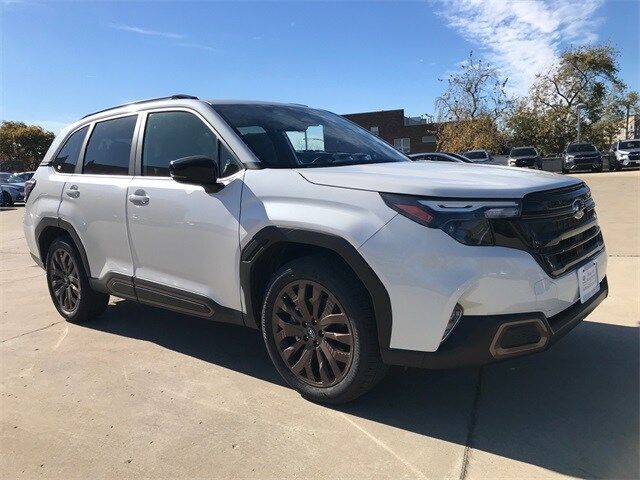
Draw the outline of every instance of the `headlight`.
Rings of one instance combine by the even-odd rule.
[[[514,200],[501,201],[429,199],[405,195],[389,194],[382,193],[381,195],[385,203],[402,215],[429,228],[437,228],[443,231],[461,243],[468,245],[494,245],[494,240],[490,220],[518,217],[520,215],[521,207],[519,202]]]
[[[617,156],[622,159],[628,157],[629,153],[627,152],[617,152]]]
[[[574,161],[575,156],[571,155],[567,155],[566,157],[565,155],[565,162],[570,163]]]

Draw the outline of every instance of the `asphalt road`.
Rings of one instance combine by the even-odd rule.
[[[238,478],[251,479],[274,478],[389,478],[639,478],[639,320],[640,255],[640,175],[637,171],[581,175],[593,189],[609,254],[610,297],[583,323],[548,352],[480,369],[436,372],[397,369],[375,390],[357,402],[341,408],[327,408],[309,403],[285,386],[271,366],[258,333],[113,299],[106,313],[96,321],[83,326],[64,323],[49,300],[43,271],[33,264],[27,252],[21,229],[22,207],[0,211],[0,470],[3,478]]]

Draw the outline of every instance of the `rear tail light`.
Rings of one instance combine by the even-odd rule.
[[[36,180],[35,179],[31,179],[25,182],[24,191],[24,202],[26,203],[28,199],[29,196],[33,190],[36,184]]]
[[[494,245],[494,240],[490,220],[520,217],[521,209],[520,202],[515,200],[496,201],[490,200],[467,200],[429,199],[405,195],[389,194],[381,194],[384,201],[392,208],[404,216],[427,227],[440,229],[461,243],[469,245]]]

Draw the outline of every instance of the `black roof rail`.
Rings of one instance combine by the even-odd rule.
[[[137,101],[127,103],[108,108],[91,113],[84,116],[81,118],[83,119],[96,114],[108,111],[122,107],[133,105],[143,104],[144,103],[162,100],[183,99],[188,99],[199,100],[199,97],[183,94],[176,94],[174,95],[154,98]]]

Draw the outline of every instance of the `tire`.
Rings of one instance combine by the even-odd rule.
[[[596,173],[601,172],[603,172],[603,167],[602,165],[600,166],[592,169],[592,172]]]
[[[384,376],[387,370],[380,357],[376,323],[368,293],[354,274],[342,264],[329,257],[320,255],[294,260],[280,269],[269,282],[262,309],[261,322],[263,337],[269,354],[276,368],[285,381],[305,398],[322,404],[340,404],[354,400],[374,387]]]
[[[2,192],[1,205],[3,207],[12,207],[14,204],[13,200],[9,192],[3,190]]]
[[[562,168],[562,174],[568,174],[569,172],[569,170],[563,167]]]
[[[613,171],[617,170],[617,166],[615,162],[611,162],[610,160],[608,168],[609,171]]]
[[[106,309],[110,295],[95,291],[91,287],[81,259],[74,245],[65,237],[60,237],[53,241],[48,250],[46,262],[47,283],[52,300],[59,313],[68,321],[74,323],[84,323],[101,315]]]

